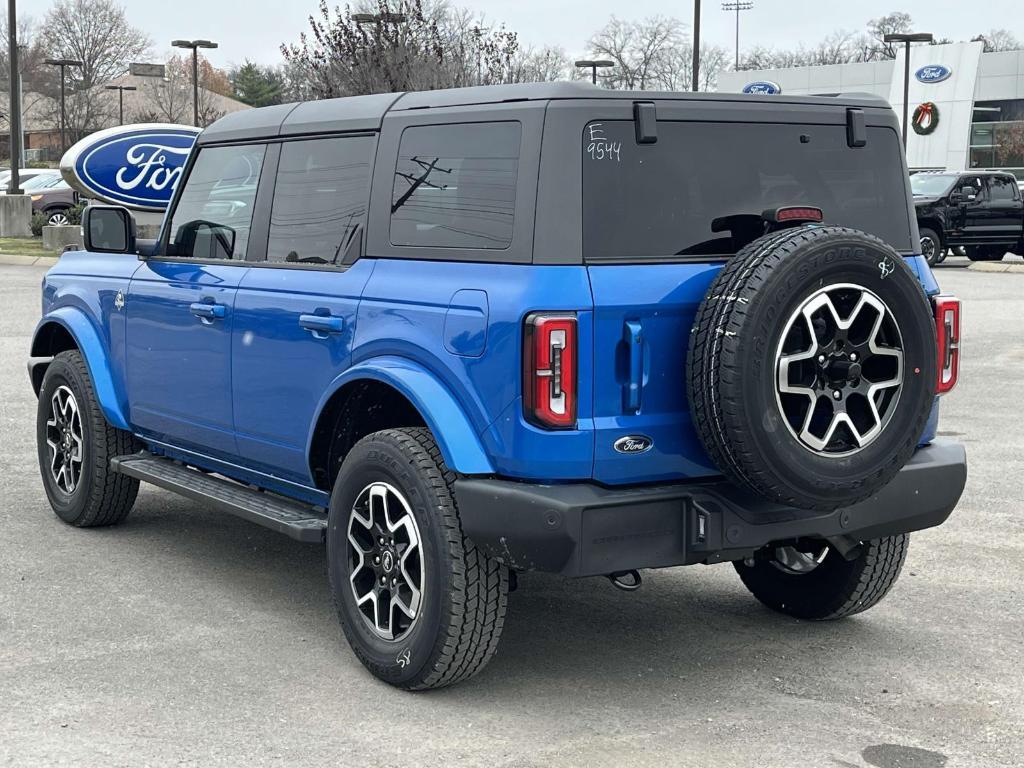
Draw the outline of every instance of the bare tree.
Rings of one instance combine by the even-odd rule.
[[[571,79],[572,74],[572,62],[563,48],[546,46],[539,49],[521,49],[512,63],[512,70],[510,74],[510,82],[546,82]]]
[[[17,40],[20,49],[19,58],[19,66],[22,82],[22,109],[24,113],[32,113],[45,103],[46,97],[40,93],[41,84],[45,82],[47,73],[44,61],[46,57],[39,40],[37,25],[31,17],[23,16],[18,20]],[[0,14],[0,79],[0,89],[6,94],[10,81],[10,62],[8,46],[8,20],[6,14]],[[0,112],[0,127],[9,129],[9,117],[5,106]]]
[[[604,81],[609,87],[636,90],[644,90],[659,85],[656,73],[665,71],[664,59],[672,50],[681,47],[685,42],[682,23],[678,19],[656,16],[637,22],[623,20],[612,16],[609,22],[592,36],[588,44],[588,53],[594,58],[603,58],[613,61],[615,65],[608,73],[603,75]]]
[[[979,35],[971,39],[973,41],[980,41],[984,43],[984,52],[997,52],[1004,51],[1021,50],[1024,46],[1011,32],[1005,29],[992,29],[987,33]]]
[[[190,124],[192,120],[193,89],[190,57],[172,55],[166,62],[164,79],[149,79],[140,86],[138,105],[132,119],[141,122],[162,122]],[[216,92],[211,86],[221,84],[221,79],[226,79],[226,75],[212,66],[206,58],[199,56],[199,74],[198,109],[200,126],[206,126],[225,114],[218,106]]]
[[[874,43],[874,47],[877,51],[877,58],[894,59],[897,54],[897,44],[884,42],[884,37],[888,34],[906,33],[911,31],[913,23],[910,15],[904,12],[897,11],[875,19],[871,19],[868,23],[868,36]]]
[[[83,135],[108,123],[112,116],[112,101],[97,87],[126,72],[130,62],[139,58],[149,50],[151,44],[147,35],[128,23],[123,9],[111,0],[57,0],[44,19],[39,37],[40,45],[47,56],[74,59],[82,62],[82,66],[68,71],[71,93],[67,103],[67,123],[72,137]],[[59,97],[60,87],[58,72],[53,70],[40,90],[55,100]]]
[[[492,28],[463,10],[450,8],[443,0],[362,0],[354,6],[331,10],[325,0],[321,0],[318,15],[309,17],[310,31],[300,35],[299,43],[281,46],[291,82],[303,77],[302,91],[315,98],[409,90],[422,90],[509,81],[519,48],[517,35],[501,26]],[[353,18],[355,12],[368,12],[377,16],[377,21],[360,23]]]

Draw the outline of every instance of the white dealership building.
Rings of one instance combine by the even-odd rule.
[[[981,42],[942,45],[912,45],[910,59],[908,162],[911,169],[945,169],[992,168],[1008,169],[1024,180],[1024,51],[985,53]],[[723,92],[770,92],[776,88],[783,94],[803,95],[848,92],[866,92],[886,98],[902,121],[905,61],[902,47],[896,60],[780,69],[721,72],[717,88]]]

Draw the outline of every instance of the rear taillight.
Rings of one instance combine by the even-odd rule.
[[[937,394],[945,394],[954,388],[958,379],[960,356],[960,301],[955,297],[947,295],[940,295],[935,298],[935,312],[938,361]]]
[[[524,336],[523,386],[525,416],[530,422],[546,428],[570,429],[576,426],[577,384],[577,321],[575,315],[562,313],[534,313],[526,317]]]

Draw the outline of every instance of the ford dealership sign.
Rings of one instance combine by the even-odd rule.
[[[185,162],[201,129],[186,126],[167,124],[135,124],[102,130],[85,137],[66,152],[60,163],[62,174],[69,184],[88,197],[141,210],[162,211],[166,209],[183,172]]]
[[[949,78],[952,74],[951,69],[943,65],[927,65],[917,70],[915,76],[918,81],[928,84],[937,83],[941,82]]]
[[[782,93],[782,89],[777,83],[770,81],[756,81],[747,84],[741,91],[746,94],[773,95]]]

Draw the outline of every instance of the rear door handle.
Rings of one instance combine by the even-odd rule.
[[[210,302],[195,302],[190,304],[190,312],[201,319],[205,324],[210,324],[215,319],[223,319],[226,315],[227,309],[226,305],[218,304]]]
[[[642,334],[642,327],[640,321],[625,321],[623,332],[623,339],[627,348],[629,369],[627,382],[625,388],[625,401],[626,409],[635,412],[640,411],[644,368],[644,352]]]
[[[302,314],[298,317],[300,326],[308,330],[317,338],[326,338],[328,334],[336,334],[341,333],[344,329],[344,318],[328,315],[308,314]]]

